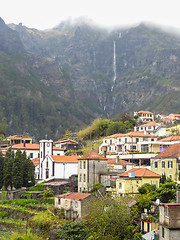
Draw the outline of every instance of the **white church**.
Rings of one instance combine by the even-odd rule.
[[[59,148],[58,152],[56,148],[55,154],[54,156],[53,147],[53,140],[40,140],[40,150],[39,164],[36,165],[35,169],[36,179],[39,180],[61,179],[68,179],[71,175],[78,174],[78,162],[79,156],[67,156],[64,154],[64,150]]]

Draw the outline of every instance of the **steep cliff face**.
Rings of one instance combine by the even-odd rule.
[[[156,28],[148,26],[142,24],[136,27],[127,29],[117,29],[111,32],[92,26],[82,23],[74,26],[66,22],[52,30],[44,32],[17,26],[15,28],[19,33],[26,50],[34,54],[50,59],[55,63],[68,78],[69,89],[72,89],[72,94],[68,94],[66,85],[61,93],[65,97],[81,100],[87,107],[87,104],[94,109],[101,108],[104,116],[111,116],[123,110],[131,110],[146,107],[152,110],[173,111],[179,110],[179,104],[175,99],[179,94],[179,85],[180,45],[180,38],[176,36],[171,35]],[[55,82],[55,76],[45,80],[55,91],[58,91],[60,82],[57,78]],[[166,102],[168,95],[174,96],[170,101]],[[165,100],[164,105],[160,104],[163,98]]]
[[[84,107],[82,103],[78,101],[70,101],[68,97],[62,97],[65,95],[73,95],[70,85],[68,75],[63,72],[60,67],[55,64],[53,59],[29,53],[25,50],[18,33],[10,28],[1,20],[0,23],[0,91],[0,119],[6,117],[8,125],[7,134],[29,134],[37,139],[43,138],[47,134],[49,138],[57,139],[67,129],[74,129],[88,123],[93,119],[95,115],[93,111]],[[56,87],[56,92],[52,89]],[[56,78],[58,83],[56,86]]]
[[[171,112],[180,110],[179,98],[180,94],[180,85],[179,81],[180,71],[180,37],[162,31],[154,27],[143,25],[127,29],[118,29],[109,31],[84,23],[72,24],[66,21],[53,29],[46,31],[39,31],[35,29],[30,29],[20,24],[7,27],[1,19],[0,24],[0,61],[1,84],[0,97],[1,117],[6,115],[11,129],[28,131],[38,137],[46,133],[55,138],[67,129],[74,129],[90,122],[94,117],[112,117],[121,111],[128,110],[148,109],[152,111]]]

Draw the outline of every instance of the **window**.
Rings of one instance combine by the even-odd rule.
[[[78,202],[76,200],[75,205],[76,209],[78,206]]]
[[[122,183],[119,183],[119,189],[122,189]]]
[[[67,200],[65,200],[65,206],[69,205],[68,204]]]
[[[80,161],[80,169],[82,169],[82,161]]]
[[[110,144],[112,144],[112,138],[110,141]]]
[[[105,143],[107,143],[107,140],[105,140]]]
[[[121,142],[121,139],[119,139],[119,142]]]
[[[83,181],[82,180],[82,175],[80,174],[79,178],[79,182]]]
[[[71,207],[73,207],[74,203],[73,205],[73,201],[71,201]]]
[[[111,147],[109,147],[109,150],[111,150]]]
[[[141,130],[143,130],[143,127],[141,127]]]
[[[162,238],[164,238],[164,227],[162,227]]]
[[[151,129],[151,126],[148,126],[148,129]]]
[[[154,139],[151,139],[151,141],[154,141]]]
[[[75,181],[78,181],[78,177],[76,175],[75,177]]]
[[[86,167],[86,162],[84,160],[84,170]]]
[[[168,161],[168,168],[173,168],[173,161]]]
[[[161,161],[161,168],[165,168],[165,161]]]
[[[42,157],[42,151],[41,153],[41,159]]]
[[[58,203],[60,206],[61,202],[61,198],[58,198]]]
[[[180,163],[178,166],[178,170],[180,170]]]
[[[30,153],[30,158],[33,158],[33,153]]]
[[[154,163],[154,168],[158,168],[158,162],[156,160]]]
[[[172,174],[169,174],[169,178],[173,179],[172,178]]]
[[[125,143],[127,143],[127,138],[125,138]]]
[[[139,142],[139,138],[136,138],[136,143]]]
[[[38,157],[39,159],[40,155],[38,152]]]
[[[86,175],[84,173],[84,183],[86,180]]]
[[[115,145],[115,150],[117,150],[117,147]]]
[[[80,186],[79,191],[81,192],[82,191]]]
[[[48,168],[48,160],[46,163],[46,168]]]

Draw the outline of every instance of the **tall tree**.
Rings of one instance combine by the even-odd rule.
[[[20,150],[17,150],[14,160],[12,168],[12,185],[16,188],[21,188],[23,184],[23,167],[22,154]]]
[[[3,178],[3,184],[6,189],[10,186],[12,190],[12,167],[14,159],[14,153],[11,149],[10,147],[6,153],[6,155],[4,161],[4,169],[3,173],[4,171]]]
[[[2,152],[0,152],[0,189],[1,189],[3,185],[3,181],[4,167],[4,158],[2,154]]]
[[[130,210],[124,203],[124,199],[116,198],[118,199],[108,197],[100,200],[92,207],[92,211],[87,221],[92,233],[93,239],[103,239],[110,240],[114,239],[122,240],[129,235],[129,227],[131,224],[131,219],[132,221]]]

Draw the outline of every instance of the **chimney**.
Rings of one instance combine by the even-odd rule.
[[[23,147],[26,147],[26,143],[24,139],[23,143]]]
[[[116,156],[116,163],[119,163],[119,156]]]
[[[104,156],[106,159],[106,150],[104,150]]]

